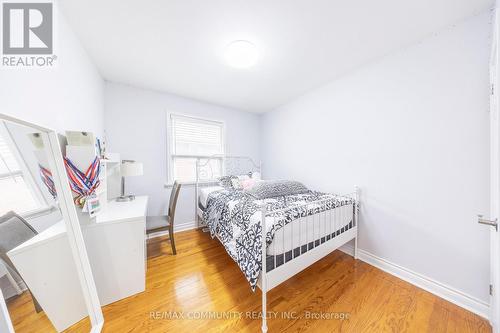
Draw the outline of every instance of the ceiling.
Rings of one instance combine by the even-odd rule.
[[[68,20],[106,80],[162,91],[233,108],[255,112],[269,111],[376,58],[417,41],[432,33],[461,19],[478,13],[491,7],[494,0],[354,0],[348,1],[330,0],[127,0],[74,0],[59,2]],[[223,60],[223,49],[233,40],[251,40],[260,50],[260,59],[254,67],[243,69],[230,68]]]

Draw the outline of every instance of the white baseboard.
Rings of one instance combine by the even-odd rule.
[[[190,221],[182,223],[174,224],[174,233],[175,233],[188,230],[195,229],[198,227],[196,221]],[[156,237],[160,237],[168,234],[168,231],[162,231],[154,233],[148,235],[147,239],[155,238]]]
[[[198,227],[196,221],[190,221],[181,223],[177,224],[174,224],[174,232],[178,232],[183,231],[194,229]]]
[[[489,319],[489,315],[490,309],[489,304],[474,297],[464,293],[454,288],[444,284],[418,273],[388,261],[388,260],[381,258],[366,251],[358,248],[358,259],[363,261],[401,279],[444,299],[476,314],[484,318]],[[352,256],[354,253],[353,245],[346,244],[338,249]]]
[[[354,256],[354,247],[348,243],[346,243],[337,249],[351,256]]]

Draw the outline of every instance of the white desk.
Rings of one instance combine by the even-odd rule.
[[[96,218],[96,223],[81,226],[89,258],[101,305],[106,305],[135,294],[145,290],[146,248],[146,214],[148,198],[144,196],[139,196],[132,202],[109,202],[106,207]]]
[[[145,234],[146,225],[145,223],[148,198],[140,195],[132,202],[109,202],[93,223],[86,224],[81,226],[101,305],[106,305],[145,290],[146,245]],[[7,253],[57,330],[61,331],[87,316],[87,311],[81,294],[79,281],[67,238],[63,220]]]

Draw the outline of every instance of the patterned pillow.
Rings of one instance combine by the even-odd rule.
[[[310,191],[301,183],[296,181],[278,180],[274,180],[272,181],[261,181],[255,184],[254,186],[247,190],[247,192],[254,197],[259,200],[264,199],[290,195],[307,193]]]
[[[240,177],[235,177],[237,178],[231,178],[231,180],[232,188],[236,190],[242,190],[243,188],[242,181],[238,178]]]
[[[227,176],[220,177],[218,180],[219,180],[220,187],[221,186],[226,189],[232,189],[233,187],[233,179],[239,180],[238,179],[238,177],[231,175]]]

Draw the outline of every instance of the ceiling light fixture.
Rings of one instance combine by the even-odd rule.
[[[225,49],[224,57],[227,63],[231,66],[237,68],[247,68],[252,66],[256,64],[259,57],[259,53],[257,47],[252,43],[248,41],[244,40],[239,40],[231,42]]]

